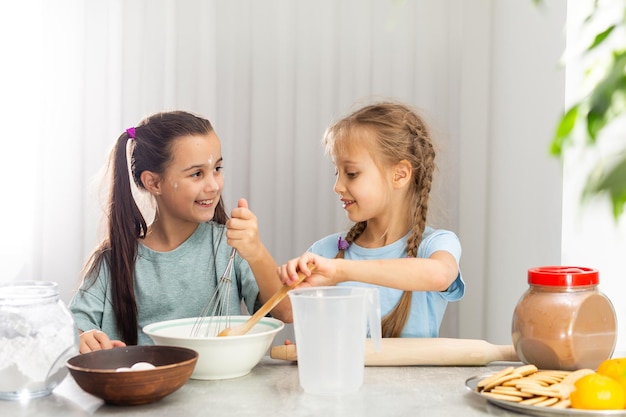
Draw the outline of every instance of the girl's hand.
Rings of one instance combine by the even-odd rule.
[[[110,340],[107,334],[99,330],[89,330],[81,333],[79,337],[80,341],[79,346],[79,350],[80,354],[100,350],[110,349],[116,347],[123,347],[127,345],[119,340]]]
[[[238,202],[238,207],[232,210],[231,217],[226,223],[227,229],[226,235],[227,237],[227,243],[238,251],[239,255],[250,263],[256,255],[260,253],[260,250],[263,246],[259,236],[257,218],[252,211],[249,210],[247,201],[241,197]]]
[[[298,286],[331,286],[336,285],[339,281],[337,275],[337,264],[338,260],[325,258],[315,254],[308,252],[299,257],[291,260],[278,268],[278,274],[282,283],[289,286],[293,285],[298,279],[298,272],[303,273],[306,277],[304,281]],[[308,266],[309,262],[316,267],[313,273]]]

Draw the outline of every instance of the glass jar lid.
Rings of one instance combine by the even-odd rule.
[[[534,268],[528,269],[528,284],[536,285],[568,287],[598,285],[599,281],[599,273],[597,269],[585,267],[569,266],[543,266]]]
[[[45,281],[38,281],[31,280],[27,281],[19,281],[4,283],[0,283],[0,304],[7,304],[16,305],[50,301],[56,301],[59,296],[57,285],[55,282]]]

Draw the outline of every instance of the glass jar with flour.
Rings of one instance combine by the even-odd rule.
[[[56,283],[43,281],[19,281],[0,284],[0,399],[23,399],[41,397],[49,394],[67,375],[66,360],[78,353],[78,334],[70,312],[60,299]]]

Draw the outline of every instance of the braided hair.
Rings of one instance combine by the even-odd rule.
[[[428,128],[423,119],[413,110],[404,104],[389,102],[381,102],[364,107],[331,125],[326,131],[323,140],[326,154],[332,158],[339,153],[352,146],[363,146],[362,140],[370,140],[367,146],[374,160],[380,168],[393,165],[405,159],[411,164],[413,172],[411,186],[408,193],[410,201],[408,214],[412,225],[407,241],[406,252],[408,257],[415,257],[426,226],[429,198],[435,167],[435,152]],[[412,298],[412,291],[404,291],[397,305],[382,319],[382,333],[384,337],[399,337],[408,319]],[[346,235],[345,239],[349,245],[356,240],[367,227],[367,221],[354,223]],[[335,258],[343,258],[345,249],[340,248]],[[372,134],[360,135],[364,128]]]

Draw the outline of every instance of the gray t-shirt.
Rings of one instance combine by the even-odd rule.
[[[139,243],[134,272],[134,281],[138,315],[138,344],[153,344],[152,340],[141,329],[151,323],[167,320],[199,316],[216,289],[217,282],[223,274],[229,259],[231,248],[226,242],[225,226],[211,222],[201,224],[191,236],[177,248],[168,252],[156,252]],[[118,330],[113,309],[108,267],[104,263],[94,284],[90,286],[92,280],[86,280],[70,302],[69,306],[78,328],[84,331],[95,329],[103,330],[111,339],[122,339]],[[228,312],[222,311],[223,315],[241,315],[241,303],[244,303],[249,312],[253,312],[261,306],[257,300],[259,291],[256,281],[247,262],[237,255],[231,273],[232,282]]]

